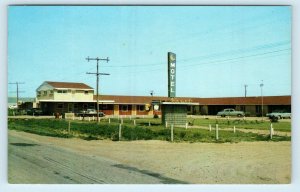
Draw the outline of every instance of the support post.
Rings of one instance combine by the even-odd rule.
[[[272,139],[273,133],[273,127],[271,122],[270,129],[270,139]]]
[[[174,136],[173,133],[174,135],[173,130],[173,124],[171,124],[171,142],[173,142],[173,138]]]
[[[218,124],[216,124],[216,140],[220,139],[219,138],[218,131]]]
[[[69,120],[68,125],[68,134],[70,134],[71,124]]]
[[[119,124],[119,142],[121,139],[121,134],[122,124]]]

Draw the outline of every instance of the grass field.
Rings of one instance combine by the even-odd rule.
[[[109,124],[107,119],[102,119],[100,123],[96,124],[95,122],[81,121],[70,121],[70,132],[68,131],[69,121],[61,119],[60,120],[50,119],[8,119],[8,129],[23,131],[36,134],[57,137],[63,137],[67,138],[72,137],[77,137],[88,140],[105,139],[110,139],[114,141],[119,140],[119,129],[120,119],[111,119],[111,123]],[[222,120],[218,120],[219,127],[220,127],[218,140],[216,140],[215,132],[214,130],[210,131],[205,129],[193,128],[188,128],[188,129],[177,127],[174,128],[174,142],[211,142],[222,143],[226,142],[257,141],[288,141],[292,140],[290,136],[282,136],[274,135],[272,140],[270,140],[270,136],[256,133],[237,131],[235,132],[223,129],[235,125],[240,128],[253,129],[260,129],[265,130],[269,129],[270,123],[266,122],[256,122],[254,123],[250,121],[242,123],[238,123],[233,121]],[[122,132],[122,140],[132,141],[133,140],[160,140],[171,141],[171,132],[170,128],[164,128],[160,123],[161,119],[135,119],[137,125],[133,125],[133,120],[127,119],[123,119]],[[210,123],[214,127],[217,120],[209,119],[197,119],[193,122],[195,126],[209,126]],[[276,124],[276,130],[280,130],[288,132],[291,130],[289,122],[280,122]],[[150,121],[151,126],[148,125]]]
[[[194,121],[194,125],[208,127],[210,123],[214,127],[216,123],[217,124],[222,128],[232,128],[234,125],[238,128],[250,129],[265,130],[269,130],[270,126],[270,121],[252,120],[244,120],[241,118],[229,119],[228,121],[225,117],[221,119],[195,119]],[[288,132],[292,131],[291,130],[291,123],[289,122],[284,122],[280,121],[278,122],[272,123],[274,128],[279,131]],[[191,122],[194,120],[190,118],[189,121]]]

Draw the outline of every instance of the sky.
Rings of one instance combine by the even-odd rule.
[[[150,91],[154,91],[154,96],[167,96],[168,92],[167,71],[167,52],[174,52],[177,58],[176,69],[176,97],[243,97],[247,84],[247,96],[261,96],[261,90],[260,85],[263,81],[263,96],[291,95],[291,7],[287,6],[9,6],[8,13],[8,82],[25,82],[19,86],[20,91],[20,97],[35,97],[35,89],[45,81],[74,82],[82,82],[96,88],[96,76],[86,74],[86,72],[96,72],[96,61],[86,61],[87,57],[109,58],[110,62],[100,61],[98,70],[102,73],[109,73],[109,76],[100,76],[99,93],[106,95],[141,95],[150,96]],[[8,96],[15,96],[16,86],[8,84]]]

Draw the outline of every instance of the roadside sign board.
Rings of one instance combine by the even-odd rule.
[[[168,52],[168,97],[172,97],[170,98],[176,97],[176,54],[171,52]]]

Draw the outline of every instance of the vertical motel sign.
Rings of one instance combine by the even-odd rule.
[[[168,53],[168,97],[174,98],[176,95],[176,54],[169,52]]]

